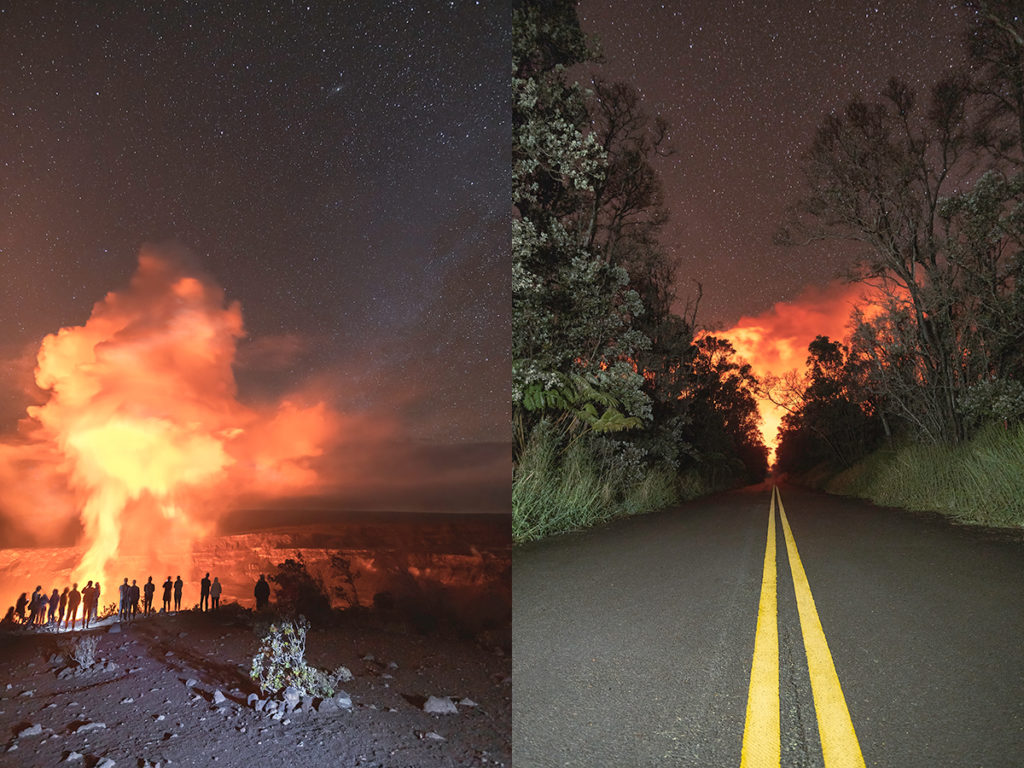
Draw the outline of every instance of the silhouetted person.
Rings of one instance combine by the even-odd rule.
[[[127,621],[129,617],[130,599],[130,588],[126,577],[123,582],[119,587],[119,621]]]
[[[7,611],[4,617],[0,622],[0,626],[6,627],[12,627],[15,623],[15,606],[10,606]]]
[[[153,598],[156,587],[152,579],[151,575],[143,588],[143,605],[145,614],[149,615],[152,610]]]
[[[97,581],[94,585],[94,598],[92,604],[92,620],[98,620],[98,612],[100,605],[101,594],[100,583]]]
[[[210,587],[211,608],[215,610],[219,609],[219,602],[222,591],[222,586],[219,581],[219,577],[215,577]]]
[[[129,591],[130,609],[130,617],[133,619],[140,611],[139,603],[141,591],[134,578]]]
[[[170,612],[171,604],[171,598],[173,586],[173,583],[170,576],[168,576],[166,581],[162,584],[163,590],[163,608],[164,612]]]
[[[59,630],[59,626],[63,622],[67,606],[69,591],[69,587],[66,586],[64,590],[60,595],[59,600],[59,612],[57,620],[57,626]]]
[[[44,626],[47,620],[48,596],[45,592],[40,592],[37,601],[36,624],[39,626]]]
[[[174,583],[174,608],[175,612],[179,611],[182,597],[183,586],[183,582],[179,574]]]
[[[28,623],[30,626],[34,626],[38,619],[39,601],[41,586],[37,586],[29,600],[29,614]]]
[[[27,593],[22,593],[16,602],[15,611],[19,623],[23,625],[26,621],[26,617],[25,613],[28,602]]]
[[[270,588],[264,574],[261,574],[254,588],[254,594],[256,601],[256,607],[257,611],[264,609],[268,605],[270,593]]]
[[[54,588],[49,599],[49,611],[47,621],[48,624],[55,622],[60,596],[59,588]]]
[[[87,629],[89,626],[95,606],[97,595],[96,591],[90,579],[82,591],[83,627]]]
[[[75,627],[76,616],[79,604],[81,600],[81,595],[78,590],[77,583],[74,583],[72,588],[68,595],[68,609],[67,618],[65,621],[65,629],[66,627],[69,620],[73,631]]]
[[[205,611],[209,609],[209,602],[211,583],[208,571],[201,581],[200,610]]]

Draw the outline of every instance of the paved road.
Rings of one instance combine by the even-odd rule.
[[[740,764],[763,579],[771,493],[767,484],[518,550],[513,562],[513,765],[519,768],[558,766],[680,766],[738,768]],[[869,768],[1024,767],[1024,537],[957,527],[937,518],[909,514],[783,486],[781,497],[863,759]],[[776,515],[777,575],[778,688],[781,765],[825,766],[802,626],[795,599],[792,562]]]

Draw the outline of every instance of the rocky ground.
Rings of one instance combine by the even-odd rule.
[[[367,611],[339,615],[329,626],[312,627],[307,638],[307,662],[330,672],[344,665],[353,675],[331,699],[268,700],[247,677],[251,661],[272,620],[230,604],[217,613],[186,612],[141,619],[125,627],[110,619],[88,633],[35,632],[17,628],[0,634],[0,766],[83,766],[87,768],[154,766],[364,767],[509,766],[511,747],[511,668],[507,627],[473,635],[447,628],[432,628],[427,634],[398,617]],[[96,662],[86,669],[73,660],[76,642],[85,635],[96,638]]]

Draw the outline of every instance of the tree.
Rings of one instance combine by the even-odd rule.
[[[866,388],[866,371],[859,360],[849,354],[849,349],[841,343],[819,335],[809,345],[802,385],[797,388],[797,403],[785,416],[782,422],[777,461],[779,468],[784,471],[806,470],[823,461],[841,467],[848,467],[875,448],[881,438],[883,427],[877,407]]]
[[[919,379],[919,387],[884,393],[906,414],[920,414],[915,423],[927,439],[955,442],[964,438],[964,423],[956,402],[970,382],[963,369],[966,352],[956,331],[958,272],[944,248],[949,236],[942,213],[943,196],[954,181],[962,181],[975,159],[965,120],[965,104],[969,91],[963,77],[951,76],[937,83],[923,108],[910,87],[891,79],[880,102],[868,103],[855,97],[841,113],[825,117],[804,160],[808,192],[795,208],[790,222],[780,235],[785,243],[820,238],[847,238],[865,245],[854,279],[876,284],[888,297],[885,312],[895,312],[890,327],[899,331],[900,341],[910,343],[919,360],[914,373]],[[888,350],[882,335],[866,333],[880,354]]]
[[[760,481],[766,473],[768,452],[758,427],[760,419],[755,394],[759,386],[750,365],[737,359],[735,350],[728,341],[712,336],[701,336],[693,345],[694,356],[690,368],[687,384],[680,396],[687,401],[691,419],[686,431],[695,447],[694,458],[701,464],[713,487],[738,479],[750,482]]]
[[[634,427],[650,417],[650,403],[632,358],[650,342],[631,323],[645,310],[624,268],[594,252],[590,236],[596,186],[605,179],[607,156],[590,127],[585,91],[565,76],[566,67],[586,60],[591,53],[579,26],[574,2],[523,2],[513,16],[513,203],[518,215],[513,219],[513,410],[517,428],[517,456],[534,424],[546,416],[562,421],[566,430],[593,429],[610,431]]]

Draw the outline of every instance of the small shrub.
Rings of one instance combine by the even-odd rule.
[[[69,660],[73,662],[83,669],[88,669],[96,663],[96,654],[98,642],[96,636],[92,635],[82,635],[77,638],[72,645]]]
[[[307,631],[310,624],[301,615],[297,622],[286,621],[278,625],[273,623],[253,659],[250,676],[264,694],[275,694],[290,685],[305,694],[326,699],[335,693],[339,677],[349,671],[343,667],[331,674],[315,668],[307,664],[304,657]]]

